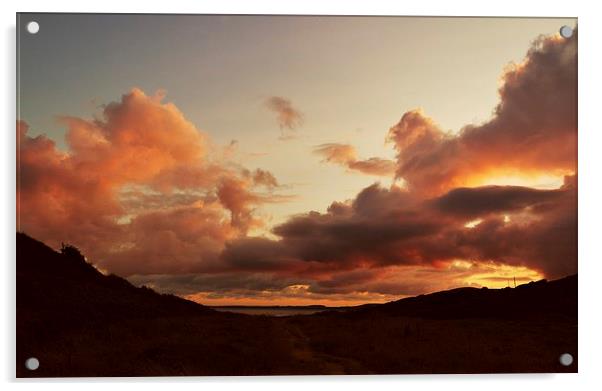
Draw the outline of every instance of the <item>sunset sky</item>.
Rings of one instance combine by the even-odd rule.
[[[563,39],[557,33],[561,25],[576,26],[576,19],[482,18],[194,16],[22,14],[19,49],[18,178],[18,229],[56,248],[64,241],[76,245],[98,269],[165,292],[174,293],[207,304],[310,304],[343,305],[383,301],[460,286],[504,287],[515,276],[517,283],[572,274],[577,272],[577,38]],[[25,34],[24,25],[31,19],[41,23],[38,35]]]

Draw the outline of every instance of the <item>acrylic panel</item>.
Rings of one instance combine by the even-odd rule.
[[[577,20],[573,18],[472,18],[453,17],[90,14],[22,13],[17,15],[17,79],[16,376],[27,377],[401,374],[577,372]]]

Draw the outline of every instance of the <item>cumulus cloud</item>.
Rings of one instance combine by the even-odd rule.
[[[341,165],[351,170],[370,175],[381,176],[390,176],[394,174],[396,169],[396,165],[393,161],[376,157],[372,157],[364,160],[358,160],[356,148],[348,144],[330,143],[318,145],[314,148],[313,153],[323,157],[323,161]]]
[[[434,121],[419,110],[410,111],[404,114],[399,122],[390,129],[388,137],[398,150],[397,176],[405,179],[412,190],[428,194],[436,194],[455,187],[477,185],[486,177],[517,174],[524,175],[543,173],[562,175],[570,175],[576,171],[577,136],[577,34],[568,39],[557,37],[542,37],[536,40],[522,63],[509,66],[502,78],[502,85],[499,91],[500,101],[491,120],[479,125],[467,125],[456,135],[443,132]]]
[[[91,120],[65,116],[60,119],[67,127],[66,138],[68,149],[65,153],[57,149],[53,141],[44,136],[30,137],[26,123],[18,122],[18,186],[17,191],[19,223],[18,228],[53,245],[66,241],[78,246],[102,267],[126,275],[136,272],[182,272],[212,267],[227,240],[245,234],[250,229],[261,224],[261,220],[253,215],[255,208],[264,203],[283,200],[271,191],[277,186],[276,178],[268,171],[239,168],[217,159],[206,134],[197,129],[172,103],[162,103],[163,94],[149,96],[138,89],[133,89],[119,100],[105,106],[101,119]]]
[[[276,119],[281,131],[281,139],[289,139],[294,137],[295,133],[294,131],[303,124],[303,114],[293,106],[291,100],[278,96],[272,96],[265,101],[266,107],[276,115]]]

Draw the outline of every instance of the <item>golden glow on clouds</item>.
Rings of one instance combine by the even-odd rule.
[[[478,219],[472,220],[468,222],[463,226],[470,229],[477,227],[475,226],[477,226],[482,223],[483,219],[479,218]],[[504,215],[503,218],[504,223],[507,223],[511,221],[511,219],[509,215]]]
[[[498,265],[492,263],[492,264],[486,266],[484,270],[474,274],[470,275],[463,279],[464,285],[485,287],[492,288],[503,288],[508,286],[513,287],[514,285],[514,279],[516,279],[516,286],[522,284],[543,279],[545,277],[540,273],[524,266]],[[465,262],[459,267],[465,267],[471,263]]]
[[[476,219],[469,222],[464,225],[466,228],[470,228],[471,229],[475,227],[481,223],[482,221],[482,219]]]
[[[233,292],[218,295],[208,292],[201,292],[189,295],[183,296],[186,299],[210,306],[292,306],[321,305],[333,307],[338,306],[352,306],[370,303],[383,303],[399,299],[400,297],[396,295],[381,294],[369,292],[353,292],[342,294],[318,294],[309,292],[309,285],[291,285],[280,291],[265,291],[257,292],[252,296],[245,295],[244,293],[237,294]]]
[[[572,172],[567,172],[559,175],[547,174],[536,174],[530,175],[525,173],[492,175],[480,178],[473,178],[469,184],[470,187],[496,185],[497,186],[518,186],[529,187],[537,189],[544,189],[548,190],[560,188],[564,183],[564,176],[575,174]]]
[[[213,292],[201,292],[182,296],[186,299],[210,306],[294,306],[313,305],[336,306],[353,306],[368,303],[383,303],[397,300],[423,293],[429,293],[468,286],[496,289],[514,286],[514,278],[517,285],[540,280],[544,278],[543,274],[524,266],[514,266],[498,264],[491,262],[473,262],[466,260],[457,259],[438,269],[427,266],[389,266],[381,276],[380,283],[391,286],[396,285],[405,287],[399,289],[398,293],[393,292],[383,293],[356,290],[345,293],[318,293],[312,292],[309,285],[301,284],[291,285],[279,290],[266,290],[258,292],[249,292],[242,290],[219,293]],[[419,286],[420,291],[413,291]]]

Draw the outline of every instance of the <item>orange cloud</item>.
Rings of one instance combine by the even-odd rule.
[[[90,174],[97,174],[117,184],[124,183],[147,183],[158,176],[183,167],[200,166],[207,157],[207,138],[171,103],[162,104],[159,96],[148,96],[138,89],[133,89],[130,93],[123,95],[121,101],[108,104],[104,109],[102,122],[69,117],[61,117],[68,127],[66,139],[70,150],[70,160],[80,169]]]
[[[18,122],[18,228],[53,245],[67,241],[75,244],[102,266],[121,273],[199,270],[212,263],[228,240],[246,233],[250,226],[262,224],[252,213],[262,203],[280,199],[271,193],[278,183],[269,171],[237,168],[216,158],[206,134],[200,131],[171,103],[162,103],[162,95],[148,96],[138,89],[133,89],[118,102],[110,103],[104,108],[102,118],[93,121],[71,117],[60,117],[67,126],[66,139],[69,151],[60,152],[53,141],[44,136],[29,137],[27,123]],[[261,185],[267,192],[261,193],[255,189]]]
[[[271,172],[264,170],[260,169],[256,169],[256,170],[252,172],[248,170],[243,170],[243,174],[248,178],[251,178],[254,184],[258,186],[264,186],[267,188],[275,188],[279,186],[279,184],[277,180]]]
[[[438,194],[454,187],[480,184],[492,176],[551,174],[561,176],[575,173],[577,156],[577,33],[569,39],[556,37],[540,38],[534,42],[523,63],[510,67],[503,76],[503,84],[499,91],[500,102],[495,109],[493,118],[482,125],[466,125],[457,136],[444,132],[418,109],[404,114],[399,122],[390,129],[388,137],[398,149],[397,176],[403,178],[412,190],[427,194]]]
[[[357,159],[357,151],[353,146],[346,144],[328,143],[316,146],[313,151],[314,154],[322,156],[325,162],[329,162],[341,165],[351,170],[370,175],[383,176],[391,176],[395,171],[396,167],[395,162],[385,159],[374,157],[364,160]]]

